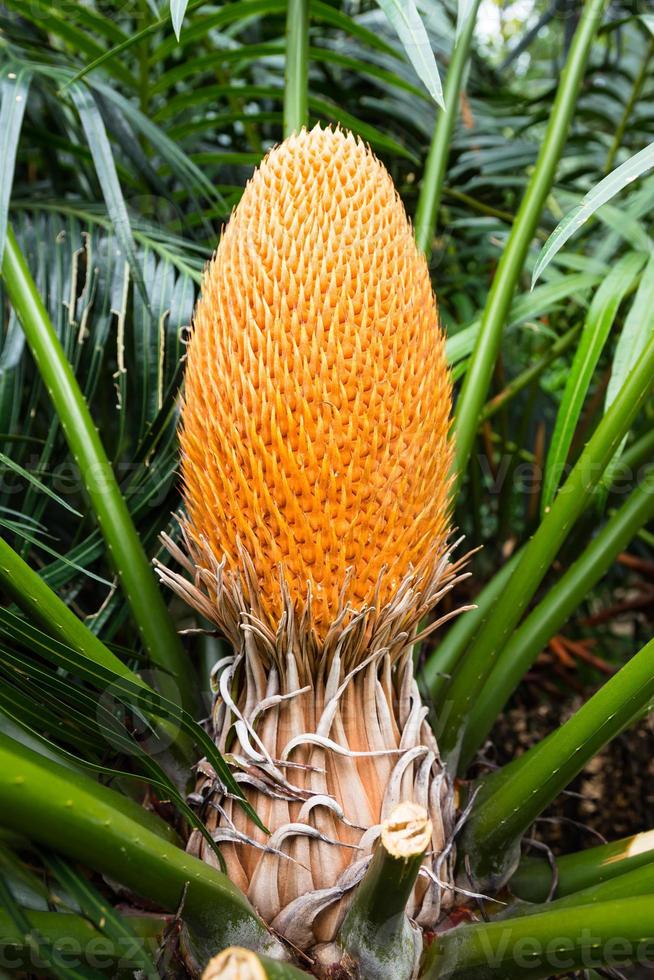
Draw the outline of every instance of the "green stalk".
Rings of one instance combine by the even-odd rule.
[[[153,729],[162,736],[162,747],[170,745],[174,759],[164,759],[167,767],[173,766],[172,776],[179,784],[185,784],[189,776],[189,764],[198,758],[197,747],[209,759],[220,779],[229,791],[241,800],[241,804],[252,820],[265,831],[264,826],[242,794],[228,766],[203,728],[175,703],[164,698],[119,660],[74,615],[37,575],[0,538],[0,581],[31,618],[26,621],[7,609],[3,615],[4,620],[13,620],[11,636],[20,635],[30,649],[92,684],[96,689],[112,688],[117,696],[126,698],[130,704],[135,705],[151,719]],[[30,620],[40,622],[50,635],[44,635]],[[0,632],[7,630],[3,625]]]
[[[464,926],[439,934],[428,949],[421,977],[425,980],[517,980],[545,978],[581,969],[600,967],[606,965],[618,967],[630,963],[651,960],[654,937],[654,897],[649,896],[616,901],[608,901],[591,907],[552,909],[525,917]]]
[[[498,571],[475,599],[475,608],[460,615],[455,621],[435,651],[425,663],[421,672],[421,679],[429,689],[432,705],[437,713],[442,708],[449,681],[449,677],[459,662],[467,645],[477,635],[487,618],[491,609],[511,578],[522,553],[517,551]]]
[[[118,944],[101,932],[87,919],[80,915],[66,913],[23,909],[22,913],[31,927],[46,944],[52,947],[64,963],[70,958],[75,964],[81,963],[93,966],[100,964],[103,971],[111,971],[111,976],[115,977],[118,971],[130,970],[130,975],[141,966],[141,960],[130,943]],[[14,972],[20,970],[33,970],[36,965],[34,940],[29,940],[6,911],[0,910],[0,960],[3,966]],[[136,936],[135,942],[148,947],[152,954],[156,953],[161,941],[163,931],[169,921],[167,917],[140,914],[123,917]]]
[[[422,667],[421,678],[429,690],[432,705],[438,716],[447,711],[444,701],[449,682],[449,676],[462,658],[465,648],[479,632],[480,628],[486,621],[491,609],[509,581],[522,555],[522,550],[515,553],[505,565],[493,576],[475,599],[476,608],[457,618],[438,647]],[[629,472],[636,469],[654,454],[654,429],[627,449],[621,458],[619,470]]]
[[[285,138],[299,131],[308,124],[308,75],[309,53],[309,0],[288,0],[286,24],[286,56],[284,102],[284,134]]]
[[[139,803],[127,796],[109,789],[83,773],[76,773],[68,768],[45,757],[5,734],[0,733],[0,757],[14,774],[18,787],[23,785],[20,781],[19,768],[23,761],[28,768],[31,764],[42,769],[47,769],[52,775],[52,781],[48,780],[44,785],[51,787],[55,786],[62,791],[65,783],[68,788],[69,795],[78,791],[109,801],[113,808],[120,811],[127,820],[137,823],[160,840],[176,846],[180,846],[180,839],[172,827],[151,811],[144,809]],[[18,834],[22,837],[30,834],[30,825],[20,826],[13,814],[0,811],[0,825]],[[4,801],[4,787],[9,778],[8,772],[0,771],[0,792]],[[6,762],[10,757],[14,761]]]
[[[593,491],[646,400],[654,382],[654,341],[653,337],[580,456],[567,481],[562,487],[536,533],[525,548],[515,574],[491,611],[483,631],[473,643],[455,676],[448,693],[452,704],[446,727],[440,738],[441,749],[457,762],[465,726],[474,712],[473,707],[482,688],[491,674],[498,656],[507,643],[571,529],[590,501]]]
[[[541,602],[513,634],[499,656],[487,683],[480,690],[464,736],[460,764],[462,769],[467,767],[484,741],[509,698],[551,637],[555,635],[642,527],[654,517],[654,478],[652,474],[633,491],[621,509],[615,513],[581,556],[556,583]]]
[[[603,746],[632,723],[635,716],[650,705],[654,696],[654,641],[653,639],[593,695],[566,723],[506,767],[483,780],[464,834],[462,851],[469,853],[474,880],[498,882],[506,880],[517,864],[519,840],[530,825]]]
[[[582,82],[590,50],[606,4],[606,0],[587,0],[562,73],[556,97],[549,116],[549,122],[534,170],[499,263],[488,298],[471,360],[458,401],[455,425],[456,464],[455,470],[459,482],[464,477],[500,347],[503,329],[506,323],[515,289],[544,205],[553,183],[557,166],[566,141],[579,88]]]
[[[184,919],[192,932],[194,946],[203,962],[218,948],[237,943],[273,954],[281,952],[281,946],[272,936],[237,887],[222,873],[187,853],[155,831],[163,822],[114,791],[83,776],[77,776],[0,734],[0,824],[105,875],[171,913],[177,912],[183,900]]]
[[[358,886],[338,935],[337,943],[344,950],[347,963],[353,961],[357,967],[357,975],[370,980],[409,980],[413,977],[423,940],[407,918],[406,907],[414,887],[424,854],[431,841],[432,828],[425,809],[410,802],[398,805],[382,826],[381,836],[363,879]]]
[[[443,183],[454,126],[459,113],[459,102],[463,79],[469,56],[480,0],[473,0],[465,25],[453,48],[444,88],[444,109],[439,112],[424,172],[414,220],[416,243],[426,257],[430,258],[443,188]]]
[[[564,909],[586,905],[592,905],[637,896],[654,894],[654,861],[650,860],[637,866],[632,865],[631,869],[596,882],[583,889],[557,899],[552,905],[559,909]],[[530,914],[534,907],[527,906],[520,909],[520,914]]]
[[[20,320],[37,367],[46,386],[87,493],[90,502],[145,648],[153,662],[162,668],[161,689],[168,699],[192,711],[195,702],[189,665],[156,582],[153,570],[142,546],[85,400],[55,332],[12,230],[8,228],[2,271],[8,295]]]
[[[603,869],[596,864],[589,862],[575,869],[575,877],[577,881],[591,880],[590,884],[580,890],[569,893],[551,902],[547,902],[545,906],[522,901],[511,906],[502,914],[502,918],[510,919],[538,914],[545,908],[558,911],[585,906],[590,906],[637,896],[652,896],[654,892],[654,861],[650,850],[648,859],[639,863],[630,863],[631,871],[623,867],[621,872],[602,874]],[[618,856],[616,860],[619,869],[623,863]],[[581,858],[581,855],[573,855],[573,859]],[[611,867],[610,857],[607,864]],[[598,849],[592,848],[591,853]],[[550,882],[552,872],[550,868]]]
[[[654,865],[654,831],[647,831],[624,839],[588,849],[578,853],[556,858],[557,898],[576,893],[647,865]],[[529,902],[543,902],[548,896],[552,882],[553,872],[549,862],[539,858],[527,857],[522,859],[508,886],[515,896]]]

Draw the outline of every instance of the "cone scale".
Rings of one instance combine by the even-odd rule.
[[[432,822],[431,842],[407,910],[419,927],[434,928],[452,903],[453,792],[413,676],[412,651],[419,625],[455,582],[460,566],[449,559],[450,387],[442,335],[428,271],[390,177],[368,148],[348,133],[317,128],[291,137],[267,155],[247,186],[206,272],[189,343],[180,435],[185,506],[182,545],[168,544],[183,571],[160,570],[161,577],[210,621],[231,644],[232,653],[214,667],[213,736],[271,836],[258,832],[235,801],[223,796],[210,768],[201,762],[198,790],[205,802],[204,819],[219,845],[229,874],[275,931],[308,954],[334,941],[355,888],[364,875],[384,820],[404,800],[425,808]],[[198,834],[188,846],[211,864],[217,860]]]

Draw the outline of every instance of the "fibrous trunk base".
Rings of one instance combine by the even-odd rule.
[[[428,575],[410,574],[398,587],[393,600],[379,611],[372,605],[356,612],[343,607],[324,639],[318,639],[311,625],[311,600],[299,616],[281,581],[285,612],[274,630],[256,606],[256,583],[245,553],[238,576],[189,544],[192,561],[169,541],[170,550],[192,575],[192,581],[162,568],[162,577],[215,624],[231,642],[233,653],[215,665],[213,676],[215,699],[211,722],[216,745],[232,764],[234,775],[271,835],[256,829],[236,800],[225,794],[209,764],[200,762],[197,789],[208,829],[219,844],[230,878],[240,887],[273,930],[302,952],[335,939],[352,892],[366,870],[382,823],[401,801],[412,801],[426,808],[433,825],[432,838],[407,912],[424,929],[433,929],[453,902],[453,839],[455,815],[454,790],[442,762],[414,676],[412,654],[418,623],[454,583],[460,567],[444,556]],[[216,856],[199,833],[192,834],[188,848],[211,864],[217,864]]]

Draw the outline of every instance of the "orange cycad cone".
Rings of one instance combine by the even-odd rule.
[[[447,554],[451,391],[442,335],[426,262],[415,246],[411,228],[387,171],[363,144],[347,133],[317,128],[289,138],[266,157],[248,185],[206,273],[189,346],[181,431],[182,469],[187,517],[183,521],[185,551],[168,542],[188,576],[161,568],[162,577],[227,635],[233,650],[214,669],[213,737],[234,764],[235,776],[273,836],[264,837],[231,798],[223,798],[211,767],[201,762],[198,791],[208,803],[204,814],[232,876],[278,933],[305,950],[334,937],[350,894],[364,872],[382,820],[403,800],[428,808],[433,827],[432,844],[415,892],[412,914],[419,924],[432,928],[451,899],[453,795],[413,677],[412,647],[419,624],[453,583],[456,571]],[[197,834],[189,845],[214,863],[216,857]]]
[[[442,552],[447,532],[450,409],[451,399],[444,344],[426,262],[414,244],[412,230],[387,171],[353,135],[318,129],[292,137],[268,155],[249,183],[207,271],[188,354],[181,443],[184,486],[192,539],[205,544],[232,569],[239,565],[238,542],[242,542],[254,565],[266,611],[274,623],[281,613],[279,570],[281,564],[292,598],[305,601],[310,583],[315,623],[322,634],[336,615],[347,569],[353,568],[346,595],[356,607],[372,600],[381,571],[386,567],[379,602],[387,601],[409,569]]]

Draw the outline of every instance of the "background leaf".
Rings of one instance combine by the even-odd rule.
[[[180,39],[182,25],[187,6],[188,6],[188,0],[171,0],[170,5],[170,12],[173,29],[178,40]]]
[[[0,131],[3,135],[0,144],[0,263],[4,252],[9,204],[13,184],[16,155],[32,74],[29,68],[23,66],[14,71],[4,71],[0,88]]]
[[[376,0],[399,37],[414,68],[437,104],[444,110],[442,86],[438,70],[428,36],[417,9],[414,0]]]
[[[593,215],[601,207],[614,197],[627,186],[654,166],[654,144],[651,144],[632,157],[597,184],[583,199],[559,224],[546,243],[540,254],[532,275],[532,284],[537,280],[554,256],[570,237],[576,233]]]
[[[476,0],[458,0],[457,7],[456,40],[459,39],[463,31],[470,16],[474,15],[477,5]]]
[[[544,514],[550,507],[566,464],[581,411],[594,372],[621,302],[633,283],[645,261],[645,256],[640,253],[629,253],[622,258],[600,286],[592,302],[572,365],[557,418],[548,453],[543,485],[541,509]]]

